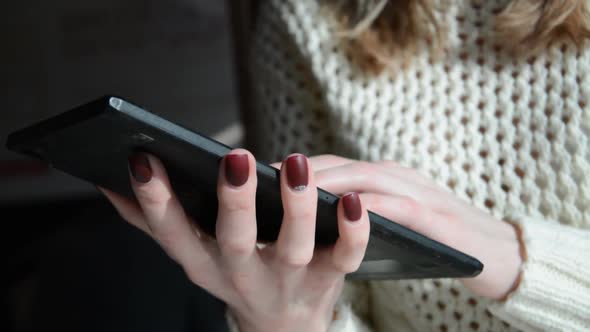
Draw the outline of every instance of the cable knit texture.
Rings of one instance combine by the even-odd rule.
[[[362,73],[337,37],[338,25],[321,9],[317,0],[263,0],[257,20],[252,60],[254,107],[258,121],[251,129],[259,133],[259,156],[266,161],[280,160],[293,151],[310,154],[333,153],[363,160],[393,160],[421,171],[462,198],[500,219],[511,219],[522,227],[528,259],[524,264],[521,284],[505,303],[482,299],[471,293],[455,280],[413,280],[372,282],[346,285],[348,290],[339,303],[337,319],[332,327],[333,331],[364,331],[363,323],[376,331],[527,331],[540,330],[589,331],[590,325],[590,138],[590,50],[577,48],[567,41],[550,46],[541,54],[524,58],[513,58],[493,40],[494,15],[507,1],[457,1],[441,3],[436,15],[446,30],[446,52],[438,59],[426,43],[416,49],[411,61],[395,71],[373,76]]]

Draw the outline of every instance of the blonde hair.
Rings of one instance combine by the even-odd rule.
[[[389,65],[394,58],[405,59],[420,42],[430,43],[435,50],[442,50],[444,46],[444,28],[438,24],[435,15],[435,0],[327,0],[330,9],[334,9],[344,28],[342,35],[346,41],[350,42],[356,57],[361,58],[365,68],[374,71],[380,71]],[[516,55],[530,54],[541,50],[556,40],[568,38],[580,47],[590,36],[590,14],[588,0],[510,0],[506,6],[495,11],[495,41]]]

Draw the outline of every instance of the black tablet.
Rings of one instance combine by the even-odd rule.
[[[133,198],[127,167],[128,157],[133,151],[144,151],[159,157],[167,169],[171,184],[183,206],[204,231],[214,235],[217,205],[216,187],[219,164],[222,158],[231,148],[209,138],[172,123],[120,98],[107,96],[13,133],[9,136],[7,144],[8,149],[45,161],[60,170],[82,179]],[[484,265],[476,259],[369,211],[370,224],[370,238],[364,260],[359,270],[347,277],[361,279],[390,279],[472,277],[480,273]],[[271,166],[257,162],[258,183],[256,208],[259,242],[272,242],[278,237],[282,216],[282,207],[280,195],[279,171]],[[338,237],[337,216],[337,196],[319,189],[316,230],[316,245],[332,245]]]

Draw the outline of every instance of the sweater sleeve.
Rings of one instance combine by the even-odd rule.
[[[511,219],[522,230],[522,239],[526,252],[525,262],[523,263],[520,282],[517,288],[506,301],[492,304],[490,311],[501,319],[524,331],[590,331],[590,230],[584,230],[532,218],[518,216]]]
[[[252,141],[258,158],[267,162],[278,161],[295,152],[312,155],[335,153],[334,132],[330,118],[330,110],[325,99],[324,91],[311,69],[310,59],[302,53],[302,49],[296,40],[297,38],[292,31],[292,17],[284,14],[291,1],[262,1],[258,8],[250,52],[249,83],[246,87],[250,95],[250,111],[255,120],[245,124],[247,132],[253,133]]]

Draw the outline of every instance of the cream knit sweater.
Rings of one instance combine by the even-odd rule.
[[[492,42],[493,13],[506,1],[453,1],[440,12],[439,20],[447,27],[449,52],[441,59],[434,59],[427,46],[418,50],[409,66],[394,74],[384,73],[376,77],[362,75],[339,45],[334,21],[320,11],[318,0],[265,0],[259,10],[253,52],[253,88],[258,128],[247,128],[261,133],[259,145],[263,149],[262,159],[276,161],[295,151],[309,154],[334,153],[364,160],[390,159],[420,170],[467,201],[501,219],[511,218],[522,226],[528,259],[523,265],[521,286],[503,303],[487,300],[471,293],[455,280],[413,280],[348,284],[337,309],[337,318],[331,327],[332,331],[528,331],[539,330],[590,331],[590,49],[579,49],[567,42],[549,48],[542,54],[526,59],[512,58]]]

